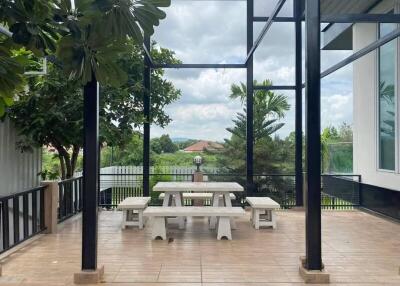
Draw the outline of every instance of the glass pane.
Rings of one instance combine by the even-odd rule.
[[[396,54],[396,42],[395,40],[381,47],[379,51],[379,169],[395,170],[395,149],[396,107],[395,84],[396,68],[395,64]],[[380,35],[382,36],[388,33],[397,27],[393,24],[380,24]]]

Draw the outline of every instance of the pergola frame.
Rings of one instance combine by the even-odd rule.
[[[245,68],[247,72],[247,122],[246,175],[247,181],[246,186],[248,194],[252,194],[254,190],[253,173],[253,90],[295,90],[295,109],[296,157],[295,161],[296,177],[296,205],[303,206],[302,117],[302,90],[305,86],[305,114],[306,154],[305,158],[306,172],[305,194],[306,216],[306,256],[305,267],[309,270],[322,270],[321,230],[321,147],[320,130],[321,126],[320,103],[321,78],[326,76],[358,59],[388,42],[400,36],[400,30],[398,29],[355,53],[346,59],[321,73],[320,62],[320,23],[324,22],[353,23],[359,22],[366,23],[376,23],[383,22],[400,23],[400,15],[370,14],[320,15],[320,0],[294,0],[294,17],[278,17],[279,10],[284,4],[286,0],[280,0],[269,17],[254,17],[254,0],[247,0],[247,55],[245,63],[231,64],[158,64],[153,62],[150,53],[150,37],[146,34],[144,45],[145,62],[143,82],[145,90],[144,95],[144,113],[146,121],[144,125],[143,186],[145,196],[149,195],[150,119],[150,111],[151,69],[162,68]],[[97,202],[99,173],[98,122],[98,92],[94,84],[89,84],[85,93],[84,122],[84,136],[85,140],[84,161],[83,194],[84,198],[82,236],[82,270],[97,270]],[[295,24],[295,86],[253,86],[253,54],[268,31],[273,22],[291,22]],[[302,21],[305,21],[305,84],[302,83]],[[254,22],[266,22],[256,42],[253,41],[253,26]]]

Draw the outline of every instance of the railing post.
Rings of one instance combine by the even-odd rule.
[[[43,192],[44,196],[44,206],[40,206],[44,208],[44,224],[45,230],[44,232],[48,234],[57,232],[58,216],[58,210],[59,190],[59,186],[57,181],[42,181],[42,185],[46,187]]]

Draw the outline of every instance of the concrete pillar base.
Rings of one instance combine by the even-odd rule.
[[[100,266],[97,270],[83,270],[77,273],[74,273],[74,283],[77,284],[96,284],[102,282],[104,275],[104,266]]]
[[[309,270],[305,268],[305,257],[301,256],[303,257],[300,257],[300,262],[299,273],[300,275],[303,279],[305,283],[310,284],[329,284],[330,282],[330,274],[326,272],[324,268],[321,270]]]

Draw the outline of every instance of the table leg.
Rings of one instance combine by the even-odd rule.
[[[155,239],[158,237],[162,238],[160,239],[166,240],[166,221],[164,217],[155,217],[153,218],[152,233],[152,238]]]
[[[169,192],[165,192],[165,194],[163,202],[163,207],[165,207],[169,206],[170,199],[171,195]]]
[[[175,206],[180,207],[183,205],[182,202],[182,197],[180,192],[175,192],[177,193],[174,193]],[[184,229],[185,227],[185,217],[178,217],[179,230],[180,229]]]
[[[225,206],[228,207],[232,207],[231,199],[230,197],[230,193],[225,193],[224,196],[225,202]],[[231,221],[231,225],[232,229],[236,229],[236,224],[234,218],[231,218],[230,221]]]
[[[218,222],[217,240],[221,240],[222,237],[226,237],[228,240],[232,240],[231,232],[230,219],[229,217],[219,217]]]
[[[212,206],[214,207],[218,207],[219,205],[219,197],[221,194],[217,192],[215,192],[213,193]],[[210,217],[210,221],[209,228],[211,229],[215,229],[217,221],[217,218],[215,217]]]

